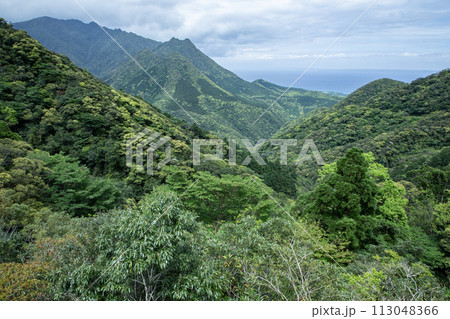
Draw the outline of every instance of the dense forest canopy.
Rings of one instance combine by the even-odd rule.
[[[301,166],[279,164],[269,146],[264,149],[268,165],[230,165],[227,159],[192,164],[192,139],[218,138],[197,126],[172,118],[141,99],[114,89],[75,65],[66,57],[48,50],[27,34],[0,19],[0,300],[446,300],[449,295],[450,212],[448,191],[450,151],[448,143],[449,70],[406,84],[384,79],[363,87],[335,106],[316,110],[300,117],[278,133],[277,137],[314,140],[327,164],[320,168],[309,163]],[[126,142],[145,128],[170,138],[176,159],[151,175],[126,165]],[[279,92],[283,89],[259,80],[255,85]],[[248,156],[246,150],[238,149],[238,159]],[[188,83],[192,78],[186,78],[186,86],[205,82]],[[166,155],[162,151],[157,154],[160,160]],[[199,60],[197,68],[207,68]],[[289,152],[298,156],[299,149]]]

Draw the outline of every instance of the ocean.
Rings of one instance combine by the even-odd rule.
[[[437,72],[429,70],[365,70],[351,69],[339,70],[310,70],[293,86],[299,88],[328,92],[334,92],[348,94],[362,86],[372,81],[383,78],[388,78],[405,82],[410,82],[418,78],[427,76]],[[302,74],[303,70],[295,72],[293,71],[280,72],[276,71],[245,71],[235,73],[247,81],[253,81],[257,79],[262,79],[283,86],[289,86]]]

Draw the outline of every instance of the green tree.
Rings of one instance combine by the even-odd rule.
[[[113,211],[104,215],[98,215],[83,222],[85,231],[78,235],[41,243],[39,260],[54,263],[56,270],[50,275],[49,280],[52,284],[52,296],[57,299],[118,300],[199,300],[217,299],[221,283],[220,279],[209,264],[202,246],[203,239],[198,225],[193,214],[185,210],[175,194],[160,187],[151,195],[143,199],[136,208]]]
[[[353,148],[347,152],[345,156],[339,160],[335,164],[325,165],[321,173],[321,179],[319,185],[309,195],[300,197],[297,205],[304,215],[319,221],[329,233],[332,238],[349,241],[353,249],[363,248],[366,244],[374,244],[386,241],[391,242],[396,240],[402,227],[407,227],[407,220],[404,209],[406,202],[404,189],[391,180],[385,168],[375,163],[372,155],[366,155],[360,150]]]
[[[50,170],[46,178],[47,182],[50,186],[47,192],[47,202],[57,209],[68,212],[71,216],[85,216],[100,211],[105,211],[121,204],[121,193],[117,182],[110,179],[98,177],[93,177],[86,166],[80,164],[77,160],[61,154],[56,154],[52,156],[46,152],[38,151],[34,156],[42,160]]]
[[[354,273],[344,274],[352,288],[346,286],[342,287],[345,298],[352,300],[376,300],[381,301],[388,300],[409,301],[444,300],[444,292],[443,288],[432,274],[428,267],[420,263],[410,263],[395,252],[391,250],[386,250],[382,256],[374,256],[368,261],[362,261],[352,266]]]
[[[445,203],[439,204],[435,206],[435,210],[433,214],[433,228],[438,237],[440,245],[446,256],[445,261],[447,276],[449,276],[450,262],[450,201]]]
[[[213,225],[217,228],[222,221],[228,221],[237,219],[239,215],[249,214],[254,215],[258,218],[264,220],[273,215],[278,211],[275,204],[269,197],[274,192],[257,178],[249,175],[245,176],[235,175],[223,175],[220,177],[214,176],[207,172],[198,172],[192,176],[192,180],[197,182],[191,184],[179,174],[175,176],[168,178],[169,185],[176,189],[185,191],[183,196],[186,207],[191,210],[196,212],[201,220]]]
[[[449,185],[449,171],[444,171],[440,169],[431,167],[427,165],[423,165],[423,166],[416,170],[412,170],[407,173],[407,179],[414,183],[418,188],[423,190],[428,191],[435,197],[436,201],[442,203],[448,201],[448,194],[447,190]]]
[[[49,291],[48,282],[44,279],[50,268],[50,264],[32,263],[0,263],[0,301],[23,301],[44,300],[48,300],[49,297],[48,292]]]
[[[293,198],[295,198],[297,194],[296,181],[297,183],[297,174],[294,165],[283,165],[278,162],[274,161],[275,162],[268,161],[267,165],[260,165],[253,161],[251,161],[249,167],[253,170],[259,174],[260,174],[266,185],[267,185],[277,192],[283,193]]]

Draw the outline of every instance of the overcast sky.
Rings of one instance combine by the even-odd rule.
[[[222,65],[234,71],[258,69],[277,70],[303,70],[319,55],[371,4],[374,0],[281,0],[271,1],[249,0],[123,0],[103,0],[97,1],[77,0],[100,24],[112,28],[118,28],[160,41],[166,41],[172,37],[189,38],[204,52]],[[334,68],[441,70],[450,67],[450,0],[380,0],[316,65],[317,69]],[[72,18],[90,22],[90,18],[71,0],[1,0],[0,5],[0,16],[12,22],[25,21],[42,15],[66,19]]]

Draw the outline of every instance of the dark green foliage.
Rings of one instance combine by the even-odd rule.
[[[93,177],[90,173],[86,166],[80,165],[79,162],[69,157],[58,154],[51,156],[47,153],[43,152],[38,152],[34,157],[43,161],[50,170],[45,179],[50,186],[46,192],[45,202],[49,204],[56,210],[64,211],[68,213],[72,216],[80,217],[89,215],[99,211],[104,211],[121,206],[123,200],[120,185],[117,181],[100,177]]]
[[[445,268],[445,262],[444,253],[439,248],[439,242],[435,236],[426,234],[423,230],[417,227],[411,227],[404,239],[399,241],[393,248],[403,256],[414,262],[419,261],[427,265],[434,270],[441,270]]]
[[[449,283],[450,269],[450,202],[445,202],[447,203],[442,203],[435,206],[435,210],[433,214],[433,229],[436,235],[440,245],[442,249],[445,254],[445,268],[447,279],[447,283]]]
[[[266,185],[267,185],[277,192],[285,194],[295,199],[297,193],[297,189],[296,185],[297,179],[297,175],[296,170],[294,165],[283,165],[278,162],[268,162],[267,165],[260,165],[254,161],[249,163],[249,168],[250,168],[257,173],[260,174]]]
[[[213,225],[217,228],[223,221],[235,220],[245,215],[252,215],[262,220],[264,220],[276,214],[277,209],[275,204],[269,196],[274,192],[258,179],[252,176],[226,175],[219,177],[211,175],[209,172],[198,172],[192,176],[192,180],[197,182],[192,185],[186,178],[183,173],[179,171],[168,177],[167,182],[170,186],[184,192],[185,203],[186,207],[191,210],[196,212],[201,220]]]
[[[19,135],[17,133],[13,133],[8,126],[4,121],[0,121],[0,138],[7,138],[16,140],[20,140],[21,139]]]
[[[419,188],[423,190],[428,190],[435,197],[436,201],[440,202],[444,202],[448,201],[449,193],[448,195],[449,179],[449,172],[448,170],[445,172],[439,169],[424,165],[420,169],[408,171],[406,178]]]
[[[445,147],[437,154],[430,159],[429,164],[432,168],[433,167],[441,169],[444,169],[450,165],[450,147]]]

